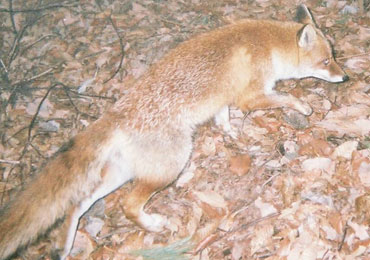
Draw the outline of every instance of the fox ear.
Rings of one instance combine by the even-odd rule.
[[[310,11],[307,7],[307,6],[303,4],[299,6],[298,6],[295,18],[294,20],[298,22],[299,23],[306,24],[310,24],[315,25],[315,22],[313,17]]]
[[[312,25],[310,24],[306,24],[303,28],[299,30],[298,35],[297,33],[298,43],[299,47],[304,48],[310,48],[313,44],[316,39],[317,35],[316,31]]]

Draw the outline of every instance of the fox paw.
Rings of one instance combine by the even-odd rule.
[[[234,139],[238,139],[238,131],[236,129],[232,128],[230,130],[226,130],[224,129],[229,136]]]
[[[231,138],[236,139],[238,138],[238,132],[236,128],[235,130],[234,126],[233,128],[229,122],[225,122],[227,123],[221,124],[219,125],[227,135],[229,135]]]
[[[217,115],[216,113],[214,120],[217,126],[221,127],[228,135],[234,139],[237,139],[238,135],[238,131],[234,128],[232,127],[230,123],[229,112],[229,107],[227,106],[223,107]]]
[[[164,216],[157,214],[146,214],[146,213],[142,211],[139,218],[139,221],[142,227],[149,231],[154,232],[162,232],[167,225],[168,223],[168,219]]]

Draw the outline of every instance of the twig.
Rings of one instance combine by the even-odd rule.
[[[6,160],[0,159],[0,163],[11,164],[20,164],[20,161],[16,160],[18,161],[12,160]]]
[[[62,83],[60,84],[63,88],[63,89],[65,92],[68,98],[68,99],[74,108],[77,113],[83,115],[84,115],[91,118],[96,120],[97,118],[98,117],[94,116],[88,114],[84,112],[81,112],[78,108],[74,103],[69,93],[69,88],[63,84]]]
[[[358,5],[360,12],[360,14],[364,14],[364,9],[365,5],[364,7],[364,1],[362,0],[358,0]]]
[[[120,47],[121,51],[121,57],[119,65],[116,70],[111,76],[111,77],[106,80],[103,83],[105,84],[106,83],[115,77],[115,76],[120,70],[123,64],[124,56],[125,56],[125,52],[124,48],[123,41],[113,20],[110,15],[108,18],[110,21],[116,33],[118,38],[119,38]]]
[[[49,159],[47,157],[43,156],[43,155],[37,147],[31,143],[29,144],[30,146],[31,147],[35,150],[38,155],[44,159]],[[37,135],[34,136],[34,137],[35,138]]]
[[[76,2],[73,3],[73,2],[69,4],[68,1],[65,3],[57,3],[39,7],[38,8],[28,9],[19,9],[11,10],[4,8],[0,8],[0,12],[4,12],[11,13],[9,12],[15,13],[34,12],[44,11],[44,10],[56,8],[64,8],[77,6],[79,4]]]
[[[178,26],[183,27],[183,25],[177,22],[172,21],[165,19],[161,18],[160,20],[165,23],[167,23]]]
[[[329,249],[327,249],[321,259],[324,260],[325,258],[325,257],[329,251]]]
[[[78,60],[82,60],[81,61],[86,59],[94,57],[100,55],[102,53],[106,52],[106,50],[101,50],[87,55],[85,56],[83,56],[79,58],[78,59]]]
[[[7,66],[10,67],[10,65],[15,58],[17,54],[16,55],[18,48],[19,50],[19,43],[23,36],[27,28],[33,25],[42,18],[47,15],[43,15],[39,17],[37,17],[31,22],[26,24],[17,34],[16,38],[15,38],[13,43],[12,48],[8,56],[8,62]]]
[[[121,53],[121,57],[119,65],[115,72],[106,80],[102,83],[104,84],[106,83],[115,77],[115,75],[119,72],[122,67],[125,54],[124,46],[122,37],[120,35],[118,31],[118,29],[116,25],[111,17],[111,15],[110,15],[107,17],[111,24],[116,34],[119,39]],[[98,1],[97,0],[95,1],[101,11],[103,11]]]
[[[86,94],[78,93],[77,91],[70,89],[67,86],[68,91],[78,96],[83,97],[90,97],[95,98],[108,99],[114,101],[115,101],[115,98],[113,97],[104,96],[91,94]]]
[[[338,248],[338,252],[341,251],[342,248],[345,240],[348,228],[349,227],[347,221],[346,224],[345,223],[343,234],[342,239],[340,243]]]
[[[55,67],[53,67],[37,75],[33,76],[30,78],[24,80],[20,80],[12,84],[12,86],[14,86],[28,82],[32,81],[41,77],[49,73],[55,69],[57,68]]]
[[[60,84],[58,83],[55,84],[49,87],[46,93],[41,100],[36,110],[36,112],[32,118],[32,119],[29,125],[28,130],[27,144],[26,145],[30,143],[31,139],[31,135],[32,129],[35,123],[37,117],[40,111],[41,107],[51,91],[53,89]]]
[[[198,243],[200,244],[196,246],[197,251],[194,250],[193,252],[190,252],[194,255],[198,253],[199,253],[199,251],[204,249],[205,247],[200,248],[199,245],[201,245],[205,244],[203,240],[207,240],[207,242],[206,246],[208,247],[212,244],[226,237],[228,237],[233,234],[242,229],[244,229],[254,226],[263,221],[268,219],[273,218],[280,215],[280,213],[272,213],[268,215],[257,219],[250,222],[239,227],[224,233],[225,234],[218,236],[213,235],[215,234],[211,234],[206,238],[201,241]]]
[[[60,82],[59,81],[59,85],[61,85],[64,89],[66,91],[74,94],[80,97],[90,97],[95,98],[106,99],[110,100],[115,101],[115,98],[113,97],[104,96],[92,94],[86,94],[80,93],[72,89],[68,86]],[[67,95],[68,97],[68,94]]]
[[[16,36],[17,32],[16,26],[15,24],[14,17],[13,13],[14,15],[12,4],[12,0],[7,1],[9,2],[9,11],[10,19],[12,24],[13,30],[13,32]]]
[[[43,72],[28,79],[24,80],[20,80],[10,85],[13,87],[13,88],[11,92],[7,101],[8,102],[4,102],[4,106],[3,104],[4,110],[6,108],[15,94],[17,90],[20,85],[37,79],[49,73],[53,70],[57,68],[59,66],[55,66],[55,67],[49,69]]]
[[[262,184],[262,188],[266,187],[264,186],[267,185],[270,181],[271,183],[271,180],[275,178],[281,174],[281,172],[277,172],[279,173],[273,175],[267,180]]]
[[[25,126],[23,127],[18,130],[5,140],[5,143],[9,142],[10,138],[11,139],[24,130],[28,128],[28,127]]]
[[[357,54],[346,56],[340,57],[335,59],[338,60],[348,59],[350,58],[363,56],[370,55],[370,52],[365,52],[367,53]]]
[[[63,84],[62,84],[64,92],[65,92],[68,98],[68,99],[74,108],[77,113],[79,114],[81,113],[80,111],[74,103],[69,93],[69,89]]]
[[[25,53],[27,50],[31,48],[36,44],[49,37],[56,37],[56,36],[52,34],[48,34],[48,35],[43,36],[39,39],[28,45],[21,51],[21,55]]]
[[[8,73],[8,72],[7,68],[4,63],[2,59],[0,57],[0,62],[6,73],[7,75]]]

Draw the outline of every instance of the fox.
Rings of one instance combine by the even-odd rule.
[[[169,225],[168,219],[163,215],[146,213],[145,206],[152,196],[175,181],[186,165],[192,152],[192,139],[197,127],[213,118],[228,130],[229,106],[235,106],[244,111],[280,108],[293,109],[307,116],[313,112],[310,105],[288,93],[279,92],[274,89],[277,81],[288,79],[299,79],[311,77],[334,83],[346,82],[349,77],[336,61],[330,43],[317,26],[309,9],[303,4],[297,8],[295,21],[256,20],[246,19],[195,36],[172,49],[135,81],[125,87],[125,94],[97,120],[70,140],[67,146],[45,165],[2,209],[0,215],[0,259],[9,259],[20,249],[24,248],[50,229],[57,221],[61,221],[60,233],[53,243],[53,259],[66,259],[72,247],[80,217],[97,201],[129,182],[133,187],[123,200],[124,215],[142,228],[151,232],[161,232]]]

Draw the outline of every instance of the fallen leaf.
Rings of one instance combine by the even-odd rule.
[[[262,226],[256,229],[255,229],[251,242],[251,253],[252,255],[261,250],[265,250],[266,245],[270,244],[272,242],[272,238],[274,231],[274,229],[272,225],[262,225]]]
[[[352,228],[355,233],[356,237],[360,239],[361,240],[366,240],[370,238],[369,234],[368,233],[368,226],[363,225],[352,221],[353,220],[349,220],[348,223],[348,225]]]
[[[299,153],[300,155],[319,156],[323,157],[331,155],[333,150],[329,143],[325,140],[319,139],[312,139],[311,141],[305,144],[299,149]]]
[[[176,182],[176,187],[184,187],[194,176],[194,172],[196,168],[196,166],[194,162],[192,162],[188,168],[182,173]]]
[[[93,252],[96,245],[95,241],[86,233],[81,231],[77,231],[76,234],[73,245],[73,247],[70,253],[71,256],[80,258],[81,259],[87,259],[89,255]]]
[[[256,124],[260,127],[267,129],[269,133],[278,132],[281,126],[281,122],[280,122],[273,118],[263,117],[254,117],[253,119]]]
[[[348,160],[350,160],[352,157],[352,153],[356,150],[358,146],[358,142],[356,141],[348,141],[335,148],[334,152],[333,153],[333,158],[342,157]]]
[[[104,225],[104,221],[100,218],[92,217],[88,217],[88,222],[86,226],[85,225],[85,229],[92,237],[96,237],[97,235],[101,230]]]
[[[224,199],[221,195],[214,191],[209,191],[211,190],[202,192],[198,191],[193,191],[193,192],[199,200],[203,202],[208,204],[213,207],[225,209],[227,208],[227,204]]]
[[[230,171],[238,175],[238,176],[242,176],[248,173],[249,170],[251,166],[251,159],[249,155],[247,154],[242,155],[232,156],[229,161],[230,167]]]
[[[317,158],[307,159],[302,162],[302,167],[304,171],[308,171],[309,172],[315,170],[322,170],[330,173],[334,172],[334,164],[332,160],[328,158],[322,157],[315,157]]]
[[[369,67],[370,59],[366,56],[370,56],[370,55],[366,55],[364,56],[354,57],[350,59],[349,59],[345,62],[345,66],[352,70],[356,73],[360,73],[364,70],[365,70],[369,69],[370,65]]]
[[[215,154],[216,150],[216,146],[214,138],[210,137],[206,136],[202,145],[202,150],[205,155],[209,156]]]
[[[362,184],[367,187],[370,187],[370,163],[365,161],[363,161],[360,165],[358,169],[358,175],[360,179]]]
[[[357,104],[350,106],[345,106],[335,111],[330,111],[327,115],[325,119],[316,123],[316,125],[324,128],[330,131],[336,132],[341,136],[345,134],[350,135],[359,135],[364,136],[370,133],[370,119],[367,117],[370,113],[370,109],[367,105],[361,104]]]
[[[370,225],[370,194],[364,194],[364,195],[357,197],[355,201],[355,205],[356,211],[358,216],[364,217],[366,222]]]
[[[309,125],[309,123],[306,117],[297,111],[292,110],[285,113],[284,112],[283,118],[286,122],[294,128],[297,129],[304,129],[308,127]]]
[[[277,213],[277,210],[272,204],[263,202],[261,198],[262,197],[258,197],[255,201],[254,205],[260,210],[261,217],[263,217],[267,216],[271,214]]]

